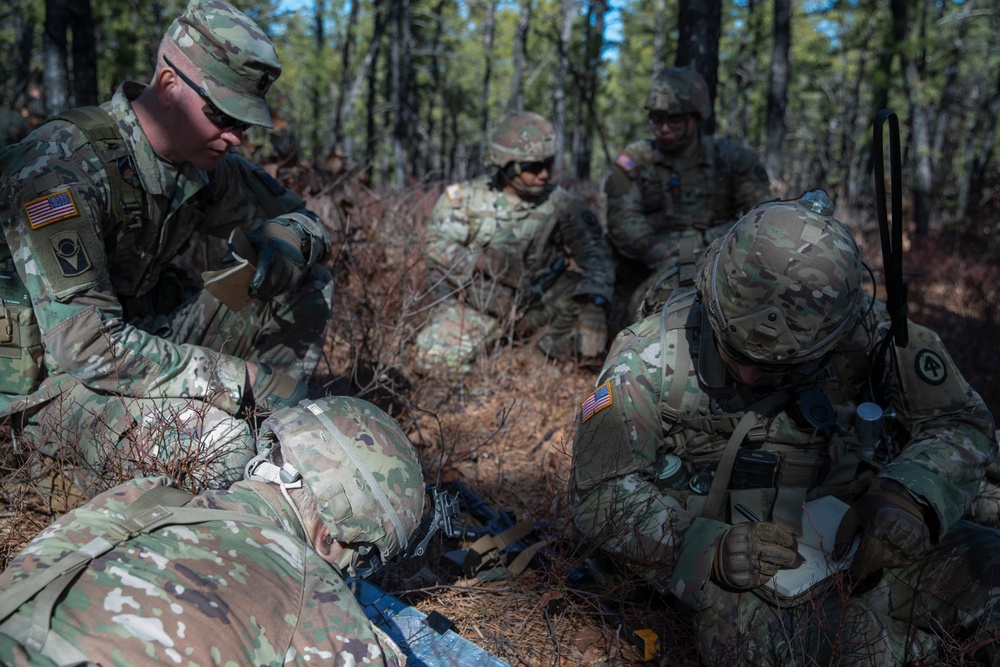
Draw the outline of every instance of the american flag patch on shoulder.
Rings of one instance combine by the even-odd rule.
[[[581,402],[581,423],[585,422],[591,417],[599,411],[612,405],[612,392],[610,380],[601,385],[585,399]]]
[[[615,163],[627,172],[632,171],[636,166],[636,164],[632,158],[626,153],[623,153],[616,158]]]
[[[36,229],[63,219],[80,215],[69,190],[62,190],[32,201],[23,205],[30,227]]]
[[[462,193],[460,187],[458,183],[454,183],[446,187],[445,191],[447,196],[449,200],[454,201],[462,197]]]

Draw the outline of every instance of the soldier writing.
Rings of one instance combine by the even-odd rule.
[[[376,406],[358,399],[335,396],[276,412],[264,422],[258,441],[259,454],[246,467],[247,478],[224,491],[206,490],[196,496],[171,488],[163,477],[130,481],[108,491],[56,521],[27,545],[0,577],[0,663],[37,664],[46,659],[56,664],[146,665],[150,664],[331,665],[403,665],[406,661],[392,640],[367,619],[341,575],[390,559],[404,550],[420,523],[424,500],[423,476],[413,448],[396,423]]]
[[[450,185],[434,206],[427,229],[428,287],[442,302],[417,338],[418,364],[424,368],[461,368],[510,325],[517,340],[536,334],[538,347],[550,357],[561,358],[578,351],[585,356],[603,355],[607,340],[606,310],[614,281],[614,266],[596,217],[580,198],[550,183],[555,153],[555,136],[552,124],[536,113],[522,113],[505,118],[491,135],[486,163],[497,171],[473,181]]]
[[[594,544],[631,564],[656,587],[690,609],[705,664],[792,664],[805,656],[819,664],[926,664],[967,651],[993,665],[997,658],[1000,533],[962,520],[997,449],[993,419],[979,395],[965,382],[936,334],[910,322],[908,347],[894,347],[886,367],[892,378],[887,404],[874,404],[887,377],[872,370],[890,320],[884,305],[863,292],[861,256],[849,231],[835,219],[798,202],[765,203],[750,211],[709,248],[695,289],[676,292],[660,313],[623,330],[615,340],[594,394],[584,401],[574,447],[575,526]],[[808,590],[796,599],[776,598],[768,583],[776,573],[803,567],[796,542],[811,521],[803,503],[831,496],[850,506],[829,542],[830,563],[843,556],[856,534],[861,540],[846,577]],[[873,404],[887,415],[870,431],[867,411]]]
[[[0,416],[14,415],[15,436],[49,455],[78,463],[83,474],[76,480],[85,488],[108,476],[127,477],[134,471],[164,471],[221,488],[238,479],[251,452],[247,415],[294,405],[307,395],[307,381],[319,359],[331,311],[332,277],[322,264],[330,245],[322,222],[297,198],[264,172],[232,152],[250,125],[272,126],[265,94],[282,71],[271,42],[254,22],[223,0],[193,0],[163,36],[150,85],[125,82],[106,105],[72,111],[48,122],[2,154],[0,174],[0,286],[3,290],[6,335],[0,335]],[[248,289],[255,302],[241,310],[232,311],[176,266],[196,232],[225,239],[235,232],[244,234],[258,260]]]

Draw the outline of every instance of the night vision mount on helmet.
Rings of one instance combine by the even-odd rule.
[[[859,250],[850,232],[833,217],[813,210],[817,202],[808,198],[801,201],[781,201],[762,204],[745,215],[709,249],[699,283],[699,289],[715,334],[724,348],[732,350],[753,362],[782,366],[819,360],[852,330],[860,317],[864,301],[862,282],[863,267]]]

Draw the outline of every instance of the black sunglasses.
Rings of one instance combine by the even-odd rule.
[[[165,55],[164,60],[186,84],[198,93],[205,103],[202,109],[205,116],[220,130],[229,130],[235,132],[245,131],[253,124],[237,120],[221,111],[209,98],[207,91],[192,80],[176,67]]]
[[[518,163],[520,172],[525,172],[537,175],[544,170],[552,171],[554,164],[554,158],[549,158],[543,161],[531,162],[522,162]]]

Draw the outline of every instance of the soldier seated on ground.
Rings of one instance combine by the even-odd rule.
[[[607,340],[606,312],[614,280],[613,263],[597,219],[580,197],[550,183],[555,155],[555,133],[551,124],[536,113],[518,113],[503,120],[491,136],[485,163],[496,171],[472,181],[449,185],[436,203],[427,226],[427,285],[437,304],[416,339],[417,365],[423,371],[462,369],[477,354],[502,336],[518,340],[536,336],[538,347],[550,357],[561,358],[578,352],[584,356],[603,355]]]
[[[754,205],[771,198],[769,179],[755,152],[739,141],[704,134],[702,129],[713,113],[707,83],[699,73],[688,66],[662,69],[651,80],[645,105],[652,138],[629,144],[615,161],[606,179],[608,233],[617,257],[616,315],[624,320],[616,330],[635,322],[642,298],[648,290],[648,283],[691,285],[696,274],[695,263],[708,245]]]
[[[0,155],[0,269],[9,334],[0,346],[0,417],[11,416],[17,438],[25,448],[43,452],[46,467],[78,466],[74,480],[88,496],[136,473],[163,472],[221,488],[238,479],[251,452],[253,416],[296,404],[307,395],[307,383],[320,358],[332,309],[333,277],[323,265],[330,246],[323,223],[301,200],[260,169],[234,153],[249,125],[272,125],[265,95],[281,70],[273,44],[252,20],[224,0],[192,0],[161,40],[150,85],[125,82],[104,106],[71,110],[49,121]],[[177,264],[195,254],[196,233],[218,239],[244,240],[257,265],[244,284],[234,286],[237,299],[223,302]]]
[[[935,333],[909,322],[908,346],[884,346],[891,319],[884,305],[864,293],[862,259],[851,234],[840,222],[798,202],[776,202],[755,207],[709,248],[695,289],[675,294],[661,312],[622,331],[614,342],[593,394],[583,402],[573,452],[574,521],[588,543],[623,561],[691,611],[704,664],[794,664],[806,657],[816,664],[931,664],[940,659],[998,659],[997,635],[1000,630],[1000,532],[961,520],[973,501],[986,468],[997,456],[994,421],[979,395],[965,381]],[[847,573],[793,596],[774,587],[776,574],[807,568],[797,553],[798,539],[813,522],[803,503],[817,500],[844,508],[814,565],[838,564],[857,533],[861,540]]]
[[[201,664],[275,665],[280,664],[399,665],[405,662],[397,646],[368,620],[341,575],[386,562],[404,550],[420,523],[425,491],[421,469],[411,444],[393,420],[376,406],[356,398],[330,397],[276,412],[262,424],[257,454],[246,467],[246,479],[223,491],[206,491],[195,496],[168,486],[165,478],[145,478],[119,485],[59,519],[28,544],[0,577],[0,662],[7,665],[39,653],[57,665],[87,660],[106,665]]]

